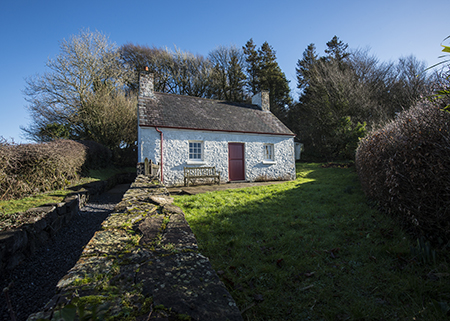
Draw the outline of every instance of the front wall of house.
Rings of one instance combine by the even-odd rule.
[[[217,170],[221,172],[221,181],[228,182],[228,142],[244,143],[245,157],[245,179],[249,181],[282,179],[295,179],[295,154],[293,136],[245,134],[172,129],[160,128],[163,134],[163,163],[164,183],[168,186],[184,184],[184,166],[215,166]],[[156,163],[160,163],[160,134],[152,127],[139,129],[139,162],[143,162],[146,157]],[[198,141],[203,142],[203,162],[189,162],[189,141]],[[264,162],[264,144],[274,144],[274,162]]]

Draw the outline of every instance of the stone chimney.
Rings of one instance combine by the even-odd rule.
[[[252,104],[257,105],[264,111],[270,111],[270,104],[269,95],[269,91],[265,90],[262,91],[256,94],[252,97]]]
[[[154,77],[153,73],[149,72],[148,67],[145,67],[145,70],[140,72],[139,77],[139,97],[143,97],[154,98]]]

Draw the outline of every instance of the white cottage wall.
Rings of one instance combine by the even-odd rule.
[[[250,134],[205,131],[159,128],[163,133],[163,164],[164,182],[167,186],[180,185],[184,184],[184,166],[215,166],[217,170],[221,172],[221,181],[228,182],[228,142],[245,143],[245,178],[249,181],[254,181],[260,179],[295,179],[295,156],[294,141],[292,136],[276,135]],[[139,162],[143,162],[145,158],[151,159],[156,163],[160,163],[160,134],[152,127],[140,127],[139,132],[139,143],[140,149]],[[203,141],[203,162],[189,162],[189,141]],[[271,163],[264,162],[264,144],[273,144],[275,161]]]

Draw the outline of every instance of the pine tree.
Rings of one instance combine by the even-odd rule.
[[[232,53],[230,58],[229,65],[228,77],[229,89],[229,101],[233,101],[240,102],[244,100],[244,85],[246,77],[244,73],[240,57],[237,53]]]
[[[345,59],[349,57],[350,53],[346,52],[347,48],[348,48],[348,44],[343,43],[337,36],[334,36],[330,41],[326,43],[327,47],[327,49],[325,49],[325,53],[328,54],[327,60],[334,60],[340,63],[344,61]]]
[[[250,39],[243,48],[246,59],[245,60],[247,65],[246,69],[247,75],[247,90],[250,96],[254,95],[260,91],[259,79],[260,57],[256,49],[256,45],[254,44],[253,39]]]
[[[286,123],[287,112],[292,103],[292,99],[290,93],[289,82],[276,61],[276,53],[270,45],[265,41],[259,50],[258,48],[259,62],[259,67],[258,71],[259,79],[259,87],[260,89],[269,91],[271,111],[282,121]]]
[[[303,53],[303,60],[298,60],[296,69],[298,85],[297,86],[298,89],[303,90],[309,86],[309,82],[312,77],[314,73],[314,69],[316,62],[317,64],[318,56],[316,53],[316,48],[312,42]]]

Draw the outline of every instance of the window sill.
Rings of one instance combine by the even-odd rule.
[[[276,161],[264,160],[262,163],[265,165],[276,165]]]
[[[187,163],[189,165],[205,165],[206,163],[205,161],[199,160],[188,160]]]

